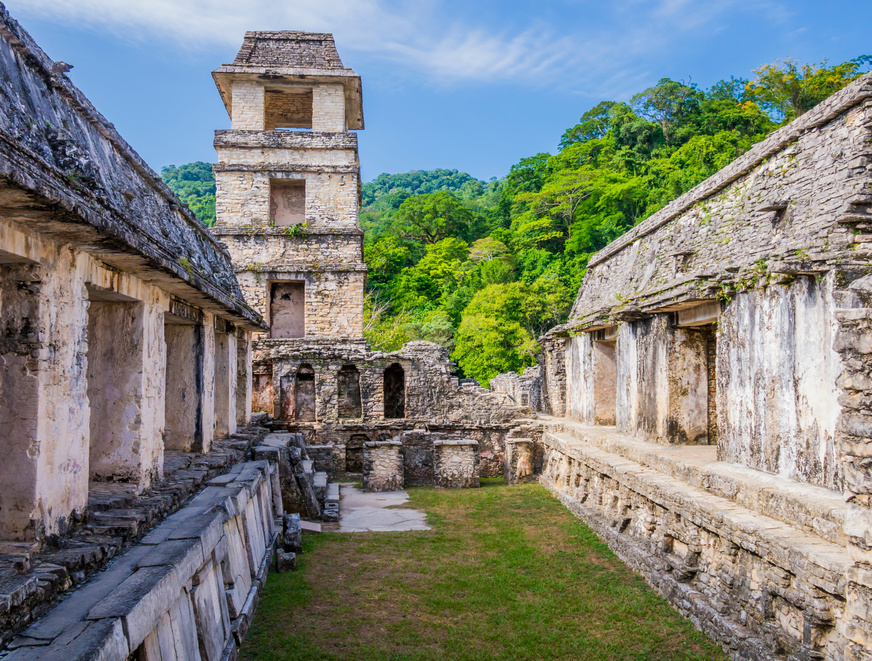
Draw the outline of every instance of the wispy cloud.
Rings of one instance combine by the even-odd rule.
[[[708,26],[714,30],[727,13],[750,6],[743,0],[614,0],[611,11],[595,24],[585,21],[578,1],[564,0],[569,21],[558,26],[533,18],[519,29],[501,27],[488,20],[472,25],[453,17],[444,0],[278,0],[60,0],[7,0],[11,10],[19,15],[109,31],[129,40],[165,40],[181,48],[197,50],[238,46],[245,29],[293,29],[334,32],[341,53],[362,52],[437,82],[519,82],[598,89],[619,96],[624,86],[634,86],[642,72],[639,63],[673,40]],[[750,3],[761,11],[774,12],[781,6],[775,0]]]

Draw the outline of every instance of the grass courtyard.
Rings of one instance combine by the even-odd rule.
[[[410,489],[410,506],[426,512],[432,531],[387,533],[331,533],[304,536],[305,553],[298,557],[298,571],[270,576],[251,631],[243,646],[242,658],[252,661],[335,659],[400,661],[505,659],[510,660],[558,659],[595,660],[724,660],[724,654],[632,573],[598,539],[539,484],[509,487],[499,480],[484,480],[480,490]]]

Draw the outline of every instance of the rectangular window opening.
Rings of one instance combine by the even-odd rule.
[[[272,179],[270,183],[270,224],[276,227],[288,227],[305,223],[306,203],[306,188],[304,180]]]
[[[287,87],[289,88],[266,88],[264,105],[266,130],[283,129],[311,129],[313,116],[313,89]]]
[[[305,283],[300,281],[289,281],[285,282],[270,282],[270,338],[297,338],[305,336]]]

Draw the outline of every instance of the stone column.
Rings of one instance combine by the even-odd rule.
[[[459,440],[440,440],[434,441],[434,484],[437,488],[467,488],[480,486],[479,473],[479,461],[478,442],[471,439],[461,439]]]
[[[402,442],[398,440],[390,440],[388,441],[368,442],[364,444],[364,466],[363,481],[364,491],[371,492],[377,492],[401,490],[404,485],[402,449]]]

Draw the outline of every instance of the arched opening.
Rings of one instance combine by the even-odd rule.
[[[348,441],[346,445],[346,472],[351,473],[363,473],[363,451],[364,445],[369,439],[366,435],[360,434],[353,434]]]
[[[339,418],[358,418],[362,417],[362,410],[360,384],[360,377],[358,369],[353,365],[345,365],[340,370],[338,376],[338,414]]]
[[[315,411],[315,374],[311,365],[305,363],[300,365],[295,378],[294,399],[295,420],[303,422],[310,422],[316,420]]]
[[[384,418],[405,418],[405,383],[404,370],[400,364],[394,363],[384,370]]]

